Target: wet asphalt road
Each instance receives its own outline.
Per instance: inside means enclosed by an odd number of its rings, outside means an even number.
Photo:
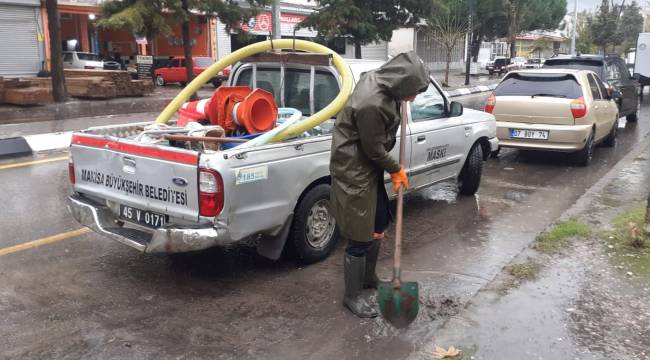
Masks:
[[[162,358],[244,358],[326,359],[337,358],[401,358],[432,341],[441,322],[459,312],[466,301],[500,272],[501,268],[530,243],[541,230],[564,211],[650,131],[650,105],[645,102],[639,123],[619,122],[619,143],[614,149],[597,148],[592,166],[585,168],[570,167],[566,155],[549,153],[524,153],[513,150],[503,150],[500,157],[485,162],[483,182],[477,197],[457,197],[453,184],[445,184],[408,197],[405,207],[404,279],[420,282],[422,306],[418,319],[409,329],[396,331],[380,319],[358,320],[342,309],[342,243],[328,260],[303,268],[288,260],[273,262],[257,257],[254,249],[244,246],[171,257],[146,255],[91,233],[0,257],[0,358],[122,358],[139,359]],[[5,190],[1,194],[0,249],[80,228],[63,207],[68,182],[66,160],[44,164],[0,170],[0,177]],[[379,267],[380,275],[388,277],[392,260],[390,246],[383,246]],[[481,108],[486,95],[461,98],[467,107]],[[0,161],[0,165],[31,160],[25,158]],[[39,154],[40,158],[60,157],[66,153]],[[394,240],[389,232],[387,241]]]

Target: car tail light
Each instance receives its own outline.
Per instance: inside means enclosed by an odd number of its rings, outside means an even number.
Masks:
[[[486,102],[484,109],[485,112],[489,113],[493,113],[496,102],[496,98],[494,94],[493,94],[489,96]]]
[[[68,165],[69,176],[69,180],[71,184],[75,184],[76,181],[74,169],[74,165],[72,157],[70,157]]]
[[[199,215],[207,217],[215,217],[223,210],[224,201],[223,180],[219,173],[213,170],[201,168],[203,169],[199,169]]]
[[[587,112],[587,108],[583,97],[579,97],[571,102],[570,106],[574,119],[581,118],[585,116]]]

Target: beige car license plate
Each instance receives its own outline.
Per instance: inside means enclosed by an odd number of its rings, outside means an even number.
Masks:
[[[514,129],[510,129],[511,138],[535,139],[540,140],[548,140],[549,131],[545,130],[532,130]]]

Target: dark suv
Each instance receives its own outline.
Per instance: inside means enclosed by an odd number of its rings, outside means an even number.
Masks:
[[[509,58],[497,58],[492,65],[488,65],[486,68],[491,76],[495,73],[499,73],[500,75],[506,72],[507,72],[507,66],[511,63],[511,59]]]
[[[580,55],[576,56],[561,56],[547,59],[542,68],[564,68],[590,70],[594,72],[615,90],[619,90],[621,97],[617,101],[620,116],[625,116],[628,121],[635,122],[638,118],[639,106],[640,84],[629,74],[624,60],[620,57],[616,55],[600,56],[602,55]]]

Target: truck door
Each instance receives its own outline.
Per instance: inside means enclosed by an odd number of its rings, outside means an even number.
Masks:
[[[417,96],[410,106],[411,121],[410,125],[411,151],[411,165],[410,182],[412,187],[424,186],[454,176],[461,164],[463,154],[464,136],[464,129],[462,125],[461,117],[448,117],[448,102],[434,83],[430,83],[427,91]]]

